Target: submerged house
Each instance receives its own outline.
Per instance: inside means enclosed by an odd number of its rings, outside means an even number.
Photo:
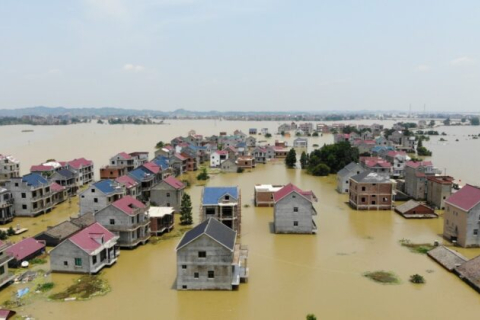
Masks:
[[[241,224],[241,198],[240,189],[237,187],[204,187],[202,194],[202,200],[201,213],[202,221],[206,220],[210,218],[215,218],[235,231],[240,232]]]
[[[14,216],[13,198],[12,193],[8,190],[4,188],[0,187],[0,224],[4,224],[8,223],[12,221]]]
[[[13,259],[13,256],[9,255],[6,251],[10,248],[10,244],[7,243],[0,240],[0,288],[6,285],[12,281],[15,277],[14,273],[9,272],[9,268],[8,266],[9,262]]]
[[[180,209],[181,201],[186,187],[184,183],[172,176],[169,176],[158,184],[152,189],[151,194],[150,200],[152,204],[155,204],[155,206],[159,206],[174,207],[175,211],[179,211]]]
[[[221,165],[220,166],[221,171],[224,172],[237,172],[238,170],[238,166],[236,160],[233,158],[228,158],[227,160],[223,161]]]
[[[175,209],[172,207],[157,207],[151,206],[148,210],[148,214],[150,221],[150,231],[151,235],[158,236],[164,233],[169,232],[174,228],[174,215]]]
[[[6,252],[6,253],[14,258],[8,263],[9,267],[16,268],[21,266],[22,262],[30,260],[40,255],[45,252],[45,248],[46,246],[45,241],[40,241],[33,238],[28,238],[23,240],[9,247]]]
[[[366,170],[363,166],[358,163],[352,162],[346,166],[341,170],[337,173],[337,186],[336,190],[340,193],[347,193],[349,192],[350,182],[350,178],[363,172]]]
[[[88,213],[76,218],[71,218],[70,221],[64,221],[59,224],[52,227],[46,227],[48,229],[34,236],[34,239],[40,241],[45,242],[46,245],[52,247],[56,246],[74,234],[78,232],[84,228],[89,226],[95,223],[95,219],[92,213]]]
[[[444,238],[463,247],[473,247],[480,246],[480,188],[478,187],[467,184],[458,191],[445,200],[444,223],[444,229],[443,234]]]
[[[412,200],[410,200],[405,203],[395,208],[395,211],[400,214],[405,218],[412,219],[437,218],[438,216],[432,208],[422,203]]]
[[[50,252],[50,264],[52,272],[81,273],[96,274],[104,267],[113,265],[117,260],[120,251],[116,247],[118,237],[98,223],[95,223],[70,237],[61,243]]]
[[[254,188],[254,205],[257,207],[273,207],[275,202],[274,199],[274,194],[278,191],[284,187],[284,185],[271,185],[267,184],[263,185],[257,184]]]
[[[121,198],[126,195],[125,187],[121,184],[112,180],[101,180],[90,185],[87,189],[80,193],[79,206],[80,204],[80,215],[82,215],[89,212],[94,213],[106,207],[115,201]]]
[[[218,150],[216,151],[211,153],[210,160],[210,167],[220,167],[220,166],[224,161],[228,159],[228,156],[229,154],[227,150]]]
[[[209,218],[194,228],[185,233],[182,239],[176,248],[177,256],[177,273],[176,286],[178,290],[231,290],[235,288],[242,282],[248,282],[248,269],[247,265],[248,253],[248,249],[237,243],[237,233],[220,222],[213,218]]]
[[[6,188],[11,191],[14,201],[14,210],[16,216],[27,216],[32,217],[47,213],[53,208],[54,204],[52,200],[52,194],[51,185],[52,183],[39,174],[31,173],[20,177],[12,178],[6,182]]]
[[[365,171],[350,178],[349,197],[349,202],[352,207],[357,210],[392,210],[393,194],[393,184],[388,175],[376,173],[368,171]]]
[[[95,213],[95,218],[97,222],[119,237],[116,244],[120,247],[132,248],[140,244],[145,244],[150,237],[150,221],[148,215],[148,206],[147,206],[138,200],[130,196],[125,196],[103,209]]]
[[[0,154],[0,182],[2,182],[12,178],[19,177],[20,175],[20,162],[16,159],[13,157],[9,155],[4,155]]]
[[[318,201],[313,191],[304,191],[290,183],[274,193],[274,233],[294,233],[311,234],[316,232],[317,228],[312,216],[318,215],[312,203]]]

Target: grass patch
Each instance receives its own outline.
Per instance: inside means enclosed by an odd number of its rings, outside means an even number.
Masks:
[[[45,282],[47,283],[39,284],[37,285],[36,290],[36,291],[45,292],[50,290],[54,287],[54,283],[52,282]]]
[[[103,279],[97,275],[85,275],[76,280],[74,284],[68,287],[65,291],[53,294],[49,298],[53,300],[64,300],[68,298],[76,298],[76,300],[86,300],[91,298],[95,296],[104,295],[110,291],[110,287],[107,281]]]
[[[364,273],[364,276],[378,283],[385,284],[396,284],[400,283],[399,279],[397,277],[394,273],[385,271],[377,271],[373,272],[368,272]]]
[[[46,259],[37,257],[38,258],[35,258],[29,261],[29,264],[32,265],[39,265],[44,264],[48,261]]]
[[[157,237],[151,237],[149,241],[150,244],[156,244],[160,242],[177,238],[181,237],[184,233],[192,229],[192,226],[185,226],[177,229],[175,229],[169,233],[167,233]]]
[[[422,254],[428,254],[426,253],[434,248],[434,245],[428,243],[418,244],[417,244],[410,242],[411,241],[407,239],[403,239],[399,241],[402,246],[406,247],[412,252]]]

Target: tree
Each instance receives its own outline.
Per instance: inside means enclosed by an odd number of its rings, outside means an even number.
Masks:
[[[272,134],[270,133],[266,133],[265,136],[267,138],[271,138],[272,136]]]
[[[464,117],[462,117],[461,120],[462,123],[465,123],[467,119]]]
[[[15,232],[12,226],[10,226],[7,231],[7,235],[10,236],[16,235],[15,234]]]
[[[292,147],[288,153],[286,158],[285,159],[285,163],[289,169],[295,167],[296,163],[296,153],[294,149]]]
[[[319,135],[320,134],[316,131],[311,135],[314,137],[318,137]]]
[[[300,158],[301,169],[306,169],[308,164],[308,157],[305,151],[303,151]]]
[[[313,314],[309,314],[306,316],[306,320],[317,320],[317,317]]]
[[[431,120],[429,124],[430,127],[434,127],[435,125],[435,120]]]
[[[156,145],[155,147],[156,149],[160,149],[164,147],[164,143],[163,141],[159,141]]]
[[[447,118],[447,119],[443,121],[444,125],[449,126],[451,122],[450,117]]]
[[[310,170],[310,173],[315,176],[328,176],[331,170],[326,164],[322,163],[321,163],[317,165]]]
[[[283,136],[285,135],[285,131],[281,131],[280,135],[281,133],[281,136]]]
[[[99,124],[104,124],[104,122],[100,119],[98,119],[97,122]]]
[[[472,117],[470,120],[471,125],[476,126],[480,125],[480,121],[479,117]]]
[[[207,169],[205,168],[203,168],[201,174],[200,172],[197,176],[197,180],[208,180],[210,178],[207,172]]]
[[[5,231],[1,230],[0,231],[0,240],[6,240],[8,237],[7,233]]]
[[[181,201],[180,222],[183,225],[189,225],[193,223],[191,197],[186,193],[184,193],[184,194]]]
[[[244,172],[244,168],[242,167],[237,167],[237,173],[243,173]]]
[[[336,173],[339,171],[351,162],[358,162],[359,157],[359,153],[358,148],[352,147],[348,141],[346,141],[333,144],[325,145],[319,149],[317,149],[311,152],[309,160],[307,170],[311,175],[315,168],[317,173],[320,168],[316,168],[321,162],[330,168],[330,173]]]

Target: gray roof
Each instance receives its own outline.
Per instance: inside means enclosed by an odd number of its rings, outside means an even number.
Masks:
[[[89,226],[96,222],[94,215],[90,212],[89,212],[76,218],[73,218],[69,221],[72,223],[81,228],[84,228]]]
[[[480,288],[480,256],[478,256],[464,263],[458,267],[457,266],[456,270],[460,276],[467,280],[477,288]]]
[[[410,200],[405,203],[396,207],[395,210],[398,212],[403,214],[419,206],[424,206],[431,209],[431,208],[422,203],[412,200]],[[434,212],[433,208],[432,211],[433,212]]]
[[[366,170],[359,164],[354,162],[351,162],[337,173],[338,175],[345,176],[352,174],[356,174],[357,171],[362,172]]]
[[[430,257],[436,261],[445,268],[451,272],[455,267],[464,263],[467,259],[459,253],[448,248],[444,246],[439,246],[427,252],[429,257]]]
[[[233,251],[235,245],[236,237],[236,232],[222,223],[217,220],[213,218],[208,218],[210,219],[204,221],[192,229],[185,233],[176,250],[178,250],[182,248],[202,235],[206,235],[208,236],[230,250]]]
[[[351,179],[352,179],[357,182],[370,183],[391,183],[389,175],[385,174],[375,173],[367,170],[359,174],[352,177]]]
[[[46,230],[43,234],[47,235],[54,238],[62,239],[66,238],[80,230],[81,228],[78,226],[69,221],[65,221],[57,225]]]

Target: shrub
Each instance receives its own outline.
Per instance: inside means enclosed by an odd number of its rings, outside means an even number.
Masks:
[[[329,167],[325,164],[321,163],[317,165],[314,168],[310,170],[310,173],[315,176],[328,176],[330,172],[330,167]]]
[[[207,169],[205,168],[203,168],[201,174],[200,172],[197,176],[197,180],[201,180],[204,181],[209,179],[210,178],[207,172]]]
[[[415,275],[411,275],[409,281],[410,279],[410,282],[418,284],[422,284],[426,282],[425,281],[424,277],[418,274],[413,274]]]
[[[15,232],[12,226],[10,226],[7,231],[7,235],[10,236],[16,235],[15,234]]]
[[[243,173],[244,172],[244,168],[240,167],[237,168],[237,173]]]

